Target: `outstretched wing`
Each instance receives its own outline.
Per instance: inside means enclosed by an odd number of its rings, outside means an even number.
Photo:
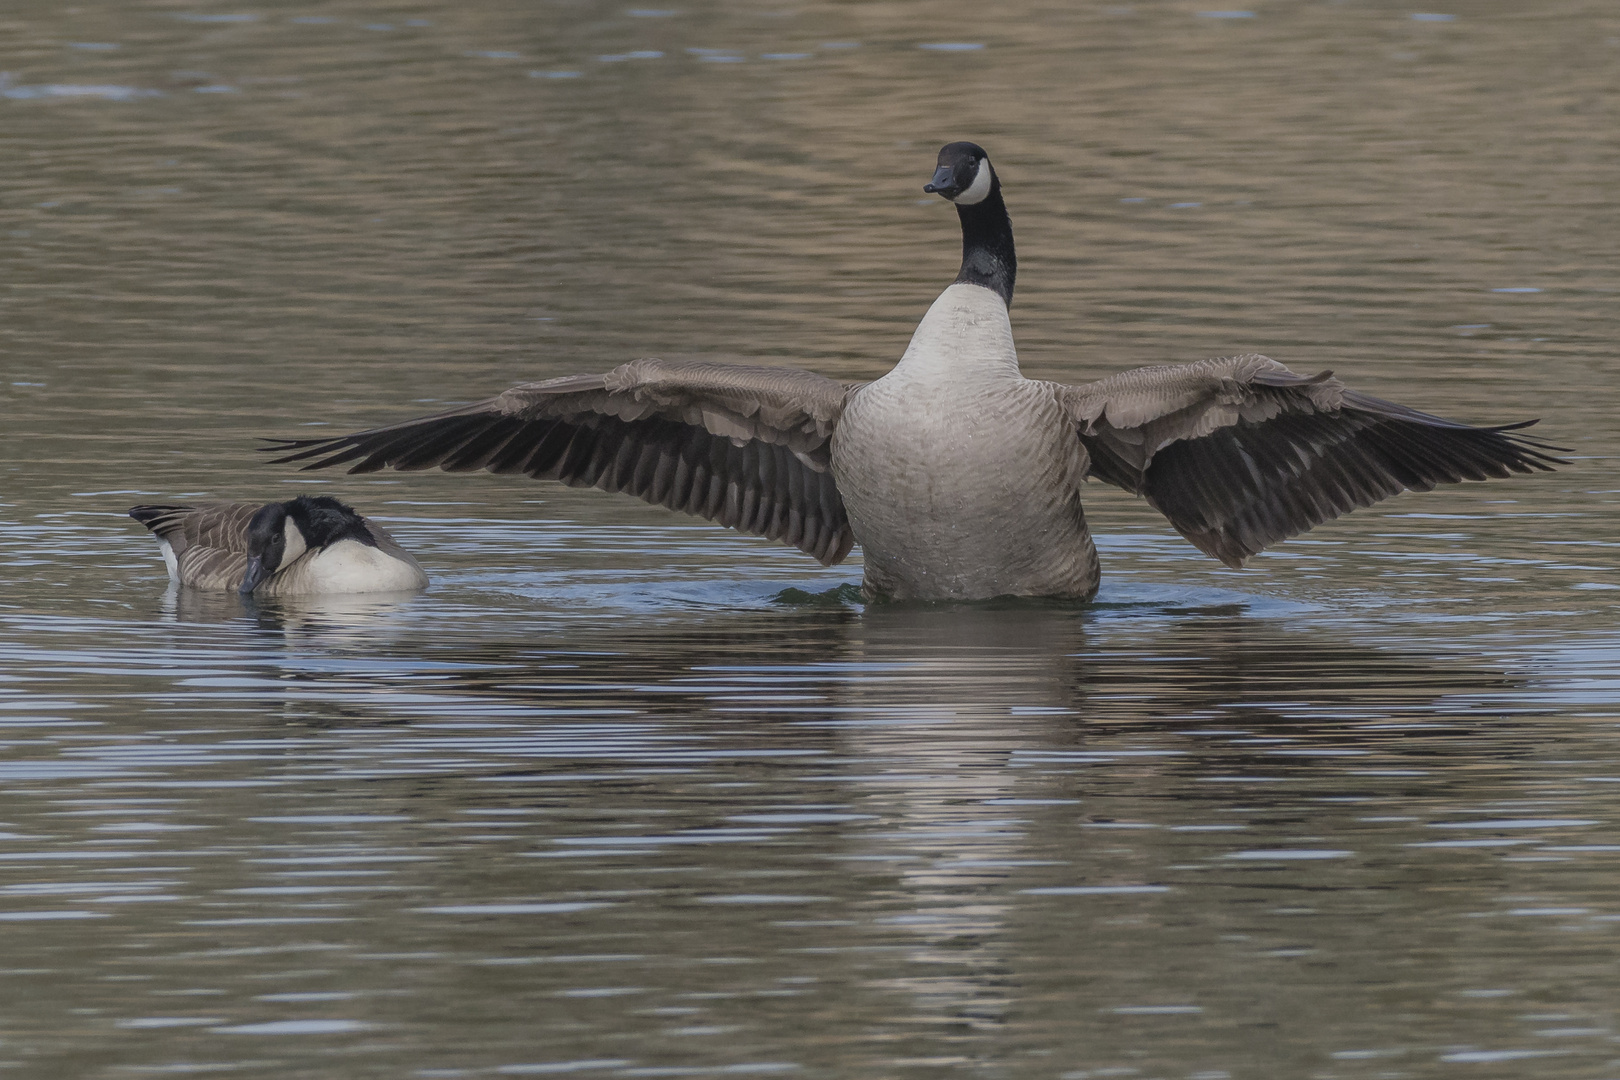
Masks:
[[[804,370],[695,362],[668,362],[652,358],[633,361],[605,374],[573,376],[516,386],[497,397],[439,414],[335,438],[282,441],[268,450],[284,453],[275,462],[308,461],[307,469],[350,463],[351,474],[393,469],[516,473],[626,494],[796,547],[830,566],[845,558],[854,541],[829,465],[829,441],[851,387]]]
[[[1306,378],[1261,355],[1242,355],[1182,365],[1134,369],[1085,386],[1053,384],[1091,457],[1091,475],[1148,499],[1190,543],[1233,568],[1262,549],[1360,507],[1368,506],[1405,490],[1426,491],[1440,484],[1550,470],[1561,461],[1549,452],[1558,449],[1516,432],[1536,421],[1493,427],[1472,427],[1350,390],[1329,372]]]

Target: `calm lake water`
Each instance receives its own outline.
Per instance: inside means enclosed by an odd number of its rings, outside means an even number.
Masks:
[[[0,1066],[33,1077],[936,1077],[1169,1080],[1620,1077],[1620,636],[1617,620],[1620,10],[1600,0],[1257,2],[1246,12],[1186,2],[685,3],[666,9],[588,2],[9,0],[0,14]],[[1392,500],[1228,571],[1181,542],[1152,510],[1100,485],[1088,503],[1106,574],[1097,603],[862,607],[858,555],[840,568],[633,502],[502,476],[296,474],[255,454],[253,438],[347,430],[646,355],[765,360],[858,380],[882,375],[958,262],[955,215],[921,191],[941,142],[982,141],[1003,173],[1023,260],[1013,319],[1028,374],[1080,382],[1129,366],[1256,350],[1411,405],[1482,423],[1534,418],[1572,460],[1561,472]],[[168,593],[155,544],[122,513],[137,501],[337,494],[383,520],[435,576],[425,595],[279,607]]]

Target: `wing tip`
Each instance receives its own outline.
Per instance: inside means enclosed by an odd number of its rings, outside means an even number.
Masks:
[[[1556,445],[1541,438],[1520,434],[1523,430],[1539,423],[1540,418],[1479,429],[1499,436],[1505,444],[1515,452],[1515,459],[1507,464],[1515,471],[1523,473],[1534,471],[1556,471],[1557,467],[1573,464],[1573,460],[1556,455],[1574,453],[1571,448]]]
[[[1237,542],[1235,537],[1218,529],[1189,529],[1176,524],[1172,518],[1171,524],[1181,536],[1201,552],[1220,562],[1230,569],[1245,570],[1247,559],[1258,553]],[[1156,500],[1149,498],[1149,504],[1162,513],[1165,513]]]
[[[846,523],[829,538],[830,542],[824,543],[818,551],[807,550],[822,566],[830,567],[842,563],[852,550],[855,542],[853,534]]]
[[[131,508],[126,512],[128,516],[144,526],[151,528],[153,524],[162,518],[173,513],[192,509],[191,507],[173,504],[142,504]]]
[[[309,461],[299,471],[308,471],[330,467],[360,453],[352,435],[332,438],[300,440],[262,438],[273,445],[256,447],[257,452],[281,454],[271,459],[266,464],[275,465]],[[349,456],[345,457],[345,451],[352,451]]]

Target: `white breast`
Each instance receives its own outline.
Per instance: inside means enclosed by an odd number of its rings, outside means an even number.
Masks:
[[[343,540],[312,553],[288,567],[258,591],[264,594],[278,596],[406,591],[423,588],[427,583],[427,576],[415,562],[393,557],[377,548],[351,540]]]
[[[980,285],[960,283],[951,285],[942,292],[920,322],[899,364],[878,383],[892,379],[900,382],[949,380],[954,386],[966,381],[1015,378],[1020,375],[1007,307],[999,294]]]

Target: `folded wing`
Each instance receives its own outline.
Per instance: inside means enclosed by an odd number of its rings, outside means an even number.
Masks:
[[[209,502],[192,505],[147,504],[132,508],[128,514],[161,539],[168,540],[177,555],[197,546],[241,553],[245,559],[247,548],[247,526],[262,504]]]
[[[393,469],[515,473],[633,495],[641,500],[712,520],[742,532],[782,541],[831,566],[845,558],[854,541],[830,468],[828,444],[850,386],[798,369],[641,359],[600,375],[582,375],[520,385],[494,398],[443,413],[335,438],[284,441],[267,449],[284,454],[276,462],[308,461],[307,469],[349,464],[351,474]]]
[[[132,508],[128,514],[169,545],[175,560],[174,578],[184,584],[217,590],[234,589],[241,583],[247,566],[247,526],[262,503],[203,503],[195,505],[143,505]]]
[[[1408,490],[1427,491],[1440,484],[1550,470],[1560,462],[1549,445],[1516,433],[1534,422],[1474,428],[1348,389],[1329,372],[1303,378],[1264,356],[1244,355],[1181,365],[1134,369],[1082,387],[1053,384],[1091,458],[1091,475],[1148,499],[1191,544],[1234,568],[1256,552],[1348,512]]]

